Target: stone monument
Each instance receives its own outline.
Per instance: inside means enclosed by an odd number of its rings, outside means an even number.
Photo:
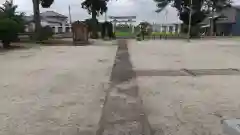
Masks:
[[[73,41],[75,45],[78,44],[84,44],[88,43],[88,37],[89,33],[88,31],[88,27],[84,22],[78,21],[74,21],[76,22],[72,23],[72,29],[73,37]]]

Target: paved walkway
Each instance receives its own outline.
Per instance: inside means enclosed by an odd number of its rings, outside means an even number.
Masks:
[[[60,47],[46,47],[34,48],[26,50],[18,50],[0,53],[0,59],[1,63],[0,70],[0,107],[0,135],[94,135],[98,128],[98,123],[100,119],[105,97],[105,91],[109,86],[109,80],[114,59],[116,52],[116,46],[86,46],[82,47],[68,46],[62,46]]]
[[[163,135],[167,134],[178,135],[223,135],[222,130],[221,120],[231,118],[240,118],[240,102],[239,97],[240,93],[239,89],[240,71],[240,47],[239,42],[232,40],[207,40],[193,41],[190,43],[183,41],[167,41],[163,40],[161,41],[146,41],[140,42],[132,41],[129,45],[129,50],[134,69],[137,75],[137,83],[139,86],[139,91],[143,101],[143,106],[152,128],[155,131],[155,135]]]
[[[239,82],[240,76],[240,48],[238,41],[223,39],[225,40],[200,40],[189,43],[182,40],[167,40],[145,41],[139,42],[132,40],[126,42],[121,40],[117,47],[111,43],[99,42],[92,46],[82,46],[42,47],[25,50],[18,50],[7,52],[0,52],[0,59],[1,63],[0,70],[0,107],[0,135],[76,135],[121,135],[126,134],[137,135],[141,134],[148,135],[162,135],[166,134],[181,135],[223,135],[221,128],[221,120],[228,118],[240,118]]]
[[[111,81],[111,85],[108,92],[106,97],[106,101],[104,105],[102,116],[100,123],[100,127],[98,131],[97,135],[151,135],[151,129],[146,116],[142,107],[142,102],[139,96],[138,87],[136,81],[136,74],[134,70],[133,72],[132,65],[129,55],[127,41],[125,40],[120,40],[118,44],[118,50],[116,56],[114,65],[112,70],[112,74],[110,79]]]

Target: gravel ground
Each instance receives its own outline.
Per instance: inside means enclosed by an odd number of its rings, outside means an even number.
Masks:
[[[139,89],[143,102],[143,106],[148,116],[149,121],[152,127],[156,131],[155,135],[223,135],[222,131],[221,120],[231,118],[240,118],[240,102],[239,97],[240,93],[239,89],[240,85],[239,81],[240,76],[236,75],[216,75],[214,76],[206,75],[197,77],[189,76],[138,76],[137,78]],[[182,41],[174,40],[176,41],[144,41],[142,42],[130,41],[130,50],[131,58],[135,70],[159,71],[168,69],[172,70],[189,69],[226,69],[231,68],[240,69],[240,46],[237,41],[224,39],[226,40],[200,40],[189,43]]]
[[[18,50],[0,53],[0,62],[1,60],[0,73],[1,76],[0,81],[0,135],[84,135],[93,135],[98,128],[98,124],[101,114],[102,107],[105,96],[104,90],[108,88],[109,79],[116,51],[116,46],[100,46],[102,47],[92,46],[78,47],[72,46],[71,47],[64,46],[60,47],[38,47],[26,50]]]

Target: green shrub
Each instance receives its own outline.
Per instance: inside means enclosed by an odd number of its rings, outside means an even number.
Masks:
[[[91,19],[86,19],[85,22],[87,24],[89,32],[90,32],[90,37],[94,39],[98,39],[99,37],[98,32],[100,32],[100,27],[99,23],[97,19],[93,19],[89,18]]]
[[[47,40],[53,37],[54,32],[53,31],[51,27],[50,26],[46,26],[41,28],[40,36],[39,37],[40,41]]]
[[[2,41],[3,45],[4,49],[5,48],[9,47],[11,42],[16,41],[18,38],[18,33],[22,30],[22,26],[20,24],[13,20],[8,18],[4,18],[0,20],[0,40]]]
[[[14,5],[12,0],[7,0],[0,8],[0,40],[3,44],[3,47],[6,48],[10,47],[10,43],[18,40],[18,33],[23,32],[24,30],[24,18],[23,20],[24,13],[22,13],[16,12],[17,6],[18,5]]]
[[[115,34],[113,32],[113,24],[111,22],[107,22],[107,21],[103,23],[102,24],[101,31],[103,40],[106,35],[107,33],[107,35],[110,39],[114,39],[115,38]]]

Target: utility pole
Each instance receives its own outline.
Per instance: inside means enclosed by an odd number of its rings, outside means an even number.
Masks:
[[[72,19],[71,12],[71,8],[70,4],[68,8],[69,12],[69,18],[70,26],[72,35],[72,39],[74,43],[74,35],[72,25]]]
[[[72,24],[72,20],[71,11],[71,7],[70,4],[68,8],[69,12],[69,18],[70,24]]]
[[[165,15],[165,22],[167,25],[168,21],[167,23],[168,19],[168,11],[169,10],[165,9],[166,10]]]
[[[188,32],[188,42],[190,42],[191,34],[191,27],[192,17],[191,19],[192,13],[192,0],[190,0],[190,4],[189,9],[190,10],[189,13],[189,19]]]

